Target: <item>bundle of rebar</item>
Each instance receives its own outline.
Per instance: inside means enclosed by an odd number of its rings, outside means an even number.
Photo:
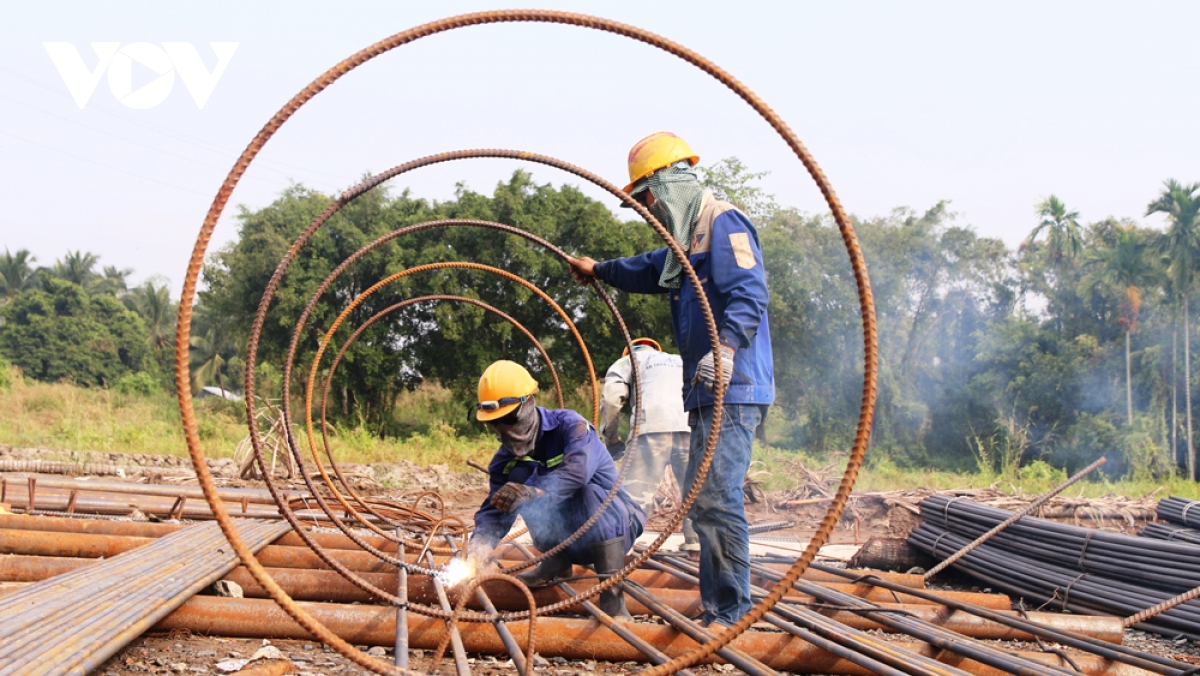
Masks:
[[[92,564],[30,585],[0,599],[0,674],[85,674],[213,582],[221,578],[236,566],[237,559],[215,522],[188,528],[107,560]],[[258,550],[284,533],[288,527],[280,522],[238,521],[239,532]]]
[[[1200,548],[1186,543],[1158,541],[1067,525],[1026,516],[961,558],[954,566],[972,576],[1031,601],[1080,612],[1128,616],[1170,598],[1200,583]],[[1010,515],[1007,511],[988,507],[963,499],[933,496],[921,503],[922,524],[909,536],[909,543],[939,559],[951,555]],[[1200,637],[1200,603],[1186,603],[1138,625],[1142,629],[1173,635]]]
[[[1200,530],[1171,524],[1157,523],[1149,523],[1137,534],[1141,537],[1171,541],[1177,541],[1200,545]]]
[[[1200,502],[1190,500],[1176,496],[1171,496],[1160,501],[1156,510],[1159,518],[1191,528],[1200,528]]]

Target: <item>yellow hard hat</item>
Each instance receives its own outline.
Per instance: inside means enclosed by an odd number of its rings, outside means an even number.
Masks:
[[[525,368],[513,361],[501,360],[493,363],[482,373],[478,386],[477,420],[485,422],[501,418],[514,410],[538,390],[537,383]]]
[[[641,337],[631,341],[633,346],[649,346],[660,352],[662,351],[661,345],[656,341],[647,337]],[[629,349],[627,346],[623,352],[623,357],[629,355]]]
[[[630,183],[623,190],[629,194],[637,182],[651,175],[658,170],[671,165],[681,160],[688,160],[693,167],[699,162],[699,158],[692,150],[686,141],[671,132],[659,132],[646,137],[635,144],[628,154],[628,167]]]

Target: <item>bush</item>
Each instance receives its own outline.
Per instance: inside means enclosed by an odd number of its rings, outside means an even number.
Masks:
[[[115,384],[113,389],[120,394],[128,396],[135,396],[148,397],[161,390],[159,379],[144,370],[133,373],[129,373],[119,378]]]
[[[8,304],[0,307],[3,325],[0,335],[0,353],[19,366],[28,378],[46,382],[67,381],[89,386],[109,386],[126,374],[143,370],[151,363],[148,336],[142,319],[114,298],[100,294],[93,295],[78,285],[59,279],[48,279],[44,288],[24,291]]]
[[[0,355],[0,391],[6,391],[12,388],[13,386],[22,382],[22,375],[20,369],[15,366],[2,355]]]

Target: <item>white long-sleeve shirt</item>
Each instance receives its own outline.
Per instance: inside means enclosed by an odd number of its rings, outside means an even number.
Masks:
[[[644,403],[639,433],[682,432],[690,431],[687,414],[683,406],[683,363],[679,355],[657,351],[650,347],[639,347],[632,353],[637,357]],[[633,398],[632,385],[632,364],[628,355],[611,365],[607,372],[601,398],[601,438],[608,444],[619,442],[620,411]],[[636,410],[635,402],[630,402],[631,410]]]

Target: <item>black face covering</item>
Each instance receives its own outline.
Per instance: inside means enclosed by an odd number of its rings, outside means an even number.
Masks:
[[[536,440],[540,422],[534,398],[530,397],[515,410],[502,418],[489,422],[498,434],[502,443],[519,458],[525,456],[533,451]]]

